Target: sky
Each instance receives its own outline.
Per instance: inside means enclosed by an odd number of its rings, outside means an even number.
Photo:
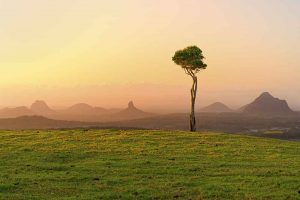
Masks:
[[[189,109],[191,80],[180,67],[174,64],[171,59],[175,51],[191,45],[196,45],[202,49],[208,68],[198,74],[199,83],[197,105],[201,107],[219,100],[235,109],[247,103],[264,91],[269,91],[275,96],[287,100],[292,108],[300,110],[300,0],[163,0],[109,0],[0,0],[0,106],[30,105],[36,99],[46,100],[52,107],[62,107],[81,102],[104,107],[125,107],[128,101],[133,100],[140,108],[169,112],[185,111]]]

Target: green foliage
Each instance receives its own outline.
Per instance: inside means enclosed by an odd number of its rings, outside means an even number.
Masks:
[[[52,130],[50,131],[0,131],[0,199],[39,199],[136,199],[241,199],[299,199],[300,162],[300,143],[277,140],[218,133],[198,133],[167,131],[145,131],[91,130]]]
[[[181,66],[182,68],[192,70],[193,70],[196,74],[199,70],[204,69],[208,66],[203,62],[204,57],[202,54],[202,50],[196,46],[190,46],[186,48],[185,49],[176,51],[175,54],[172,59],[176,64]]]

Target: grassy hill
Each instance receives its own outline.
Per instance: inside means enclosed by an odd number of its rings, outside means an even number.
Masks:
[[[141,199],[251,199],[300,199],[300,143],[284,141],[218,133],[202,133],[150,131],[87,130],[70,130],[52,131],[0,131],[0,199]]]

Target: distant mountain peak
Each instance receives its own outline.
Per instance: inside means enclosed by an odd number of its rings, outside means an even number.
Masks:
[[[270,102],[268,103],[272,102],[276,102],[274,101],[281,102],[286,100],[281,100],[278,98],[276,98],[268,92],[263,92],[262,94],[257,97],[254,101],[255,102]]]
[[[128,103],[128,107],[115,114],[114,116],[119,119],[126,119],[126,120],[130,119],[134,119],[146,117],[152,116],[153,114],[145,112],[136,107],[135,106],[132,100]]]
[[[45,103],[45,101],[41,100],[37,100],[33,103]]]
[[[48,106],[45,101],[41,100],[37,100],[30,106],[40,105],[47,106],[48,108]]]
[[[229,108],[229,107],[224,104],[220,102],[216,102],[214,103],[202,108],[201,110],[200,108],[200,112],[233,112],[233,110]]]
[[[64,114],[76,116],[83,116],[81,115],[90,116],[94,115],[93,116],[97,115],[97,116],[105,114],[107,111],[106,109],[99,107],[94,107],[86,103],[78,103],[70,107],[63,111],[64,113]],[[73,117],[72,119],[74,119]],[[76,119],[78,119],[77,117]]]
[[[277,99],[275,98],[268,92],[264,92],[256,99]]]
[[[268,97],[274,97],[268,92],[264,92],[259,96]]]
[[[256,98],[253,102],[243,107],[243,112],[247,113],[266,114],[286,114],[294,112],[289,108],[289,107],[286,101],[278,98],[273,97],[269,92],[263,92],[260,96]]]
[[[53,111],[54,110],[51,110],[45,101],[41,100],[37,100],[31,105],[30,109],[34,112],[38,114],[47,114]]]
[[[74,105],[69,108],[71,109],[92,109],[94,108],[90,105],[85,103],[76,103],[78,104],[74,104]]]
[[[94,113],[95,109],[94,111],[94,107],[88,104],[84,103],[78,103],[76,104],[75,104],[70,107],[66,110],[69,114],[81,114],[86,113],[84,114],[89,113]]]
[[[226,106],[226,105],[220,102],[216,102],[210,105],[221,106]]]
[[[134,105],[133,101],[130,101],[128,104],[128,109],[136,109],[135,105]]]

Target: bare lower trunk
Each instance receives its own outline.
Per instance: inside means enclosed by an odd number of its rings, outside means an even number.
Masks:
[[[193,84],[191,90],[191,105],[190,122],[190,131],[195,132],[196,130],[196,126],[195,109],[195,103],[197,91],[197,77],[195,76],[191,77],[193,78]]]

